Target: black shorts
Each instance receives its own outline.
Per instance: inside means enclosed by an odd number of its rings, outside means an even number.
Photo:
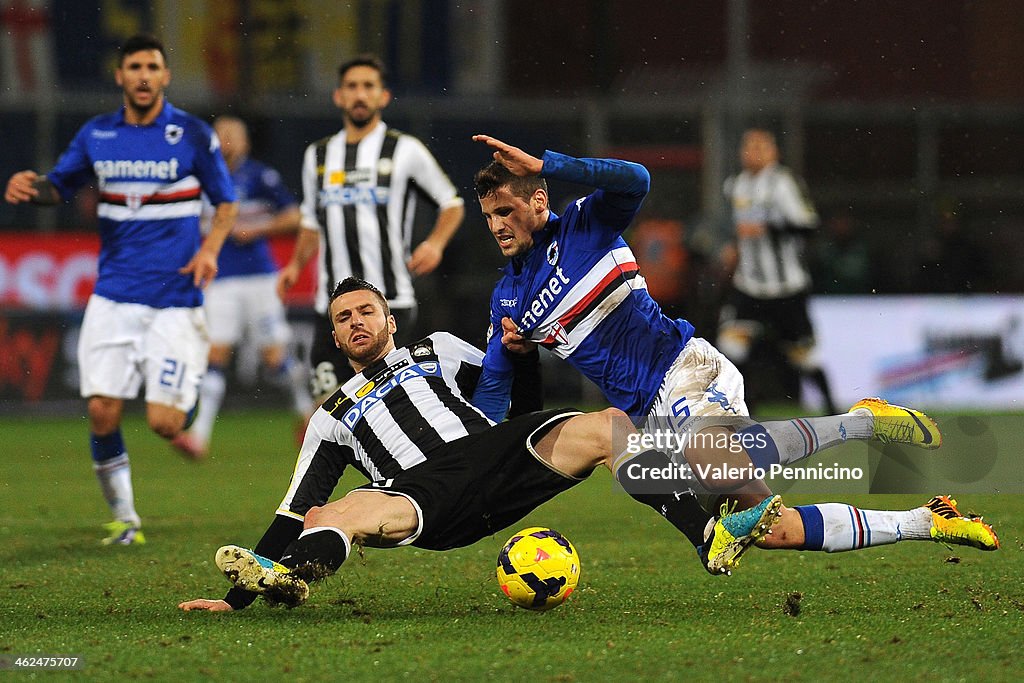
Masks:
[[[763,327],[765,337],[771,342],[783,342],[801,345],[814,345],[813,329],[808,313],[808,295],[804,293],[791,296],[772,299],[759,299],[745,294],[737,290],[733,290],[730,300],[734,313],[733,319],[723,319],[722,323],[734,321],[752,321],[760,323]]]
[[[317,315],[314,324],[314,334],[310,350],[310,391],[315,400],[319,400],[332,394],[343,384],[355,374],[346,358],[335,344],[332,334],[333,327],[329,318],[325,315]],[[408,309],[392,309],[391,313],[395,318],[399,333],[405,330],[411,331],[416,318],[416,308]]]
[[[420,519],[419,531],[403,543],[430,550],[443,550],[470,545],[515,523],[537,507],[583,480],[556,472],[532,453],[532,446],[557,424],[579,413],[569,409],[558,409],[525,415],[499,424],[483,432],[465,437],[449,444],[449,450],[403,472],[391,480],[356,488],[407,497],[417,508]]]

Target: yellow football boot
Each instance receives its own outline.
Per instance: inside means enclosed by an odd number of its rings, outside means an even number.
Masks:
[[[932,512],[932,523],[930,534],[934,541],[951,545],[965,545],[988,551],[993,551],[1001,547],[998,538],[991,526],[983,522],[981,517],[966,517],[959,512],[956,501],[948,496],[935,496],[924,506]]]
[[[881,398],[864,398],[849,409],[851,413],[861,409],[868,411],[874,418],[873,432],[876,439],[884,443],[894,443],[907,444],[930,450],[939,448],[942,443],[942,435],[935,421],[920,411],[889,403]]]

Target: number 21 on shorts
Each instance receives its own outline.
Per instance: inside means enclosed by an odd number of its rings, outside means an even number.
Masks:
[[[186,364],[175,359],[169,358],[164,358],[159,380],[160,385],[180,391],[184,377],[186,368]]]

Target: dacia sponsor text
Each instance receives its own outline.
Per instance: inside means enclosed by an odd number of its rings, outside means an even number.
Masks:
[[[342,421],[349,429],[353,429],[365,413],[374,405],[383,400],[389,392],[404,382],[414,379],[431,376],[441,377],[441,365],[433,360],[413,364],[396,372],[392,377],[378,383],[366,394],[359,399],[342,417]]]
[[[323,207],[334,205],[355,205],[359,204],[374,205],[383,205],[387,203],[389,195],[389,188],[378,187],[330,186],[319,191],[319,205]]]

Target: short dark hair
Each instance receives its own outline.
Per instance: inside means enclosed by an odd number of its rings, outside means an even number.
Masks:
[[[390,315],[390,310],[386,299],[382,292],[376,287],[364,279],[350,276],[337,283],[331,293],[328,306],[328,310],[335,300],[344,294],[355,291],[369,291],[376,295],[380,302],[383,308],[385,316]]]
[[[141,33],[130,37],[120,46],[120,62],[123,62],[126,57],[137,52],[147,50],[155,50],[161,53],[166,65],[167,59],[166,52],[163,43],[157,38],[151,34],[145,33]]]
[[[528,200],[538,188],[547,192],[547,184],[545,179],[538,175],[519,176],[514,174],[498,161],[493,161],[485,167],[477,172],[474,177],[474,187],[478,198],[484,198],[496,192],[502,187],[507,186],[512,195]]]
[[[378,71],[383,85],[387,88],[388,82],[388,73],[387,68],[382,60],[374,54],[370,53],[362,53],[342,63],[338,69],[338,74],[339,84],[344,78],[346,73],[352,68],[359,66],[364,66],[372,68]]]

